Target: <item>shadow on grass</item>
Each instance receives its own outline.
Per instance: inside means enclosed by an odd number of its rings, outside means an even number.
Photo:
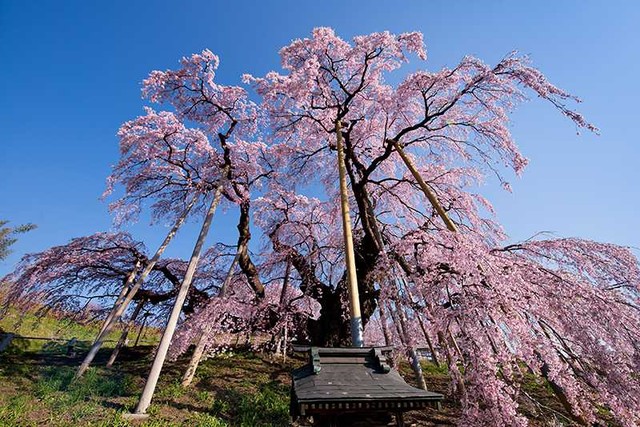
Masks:
[[[0,355],[0,425],[49,426],[93,425],[100,426],[128,425],[119,416],[133,409],[148,373],[153,355],[154,346],[123,348],[113,368],[104,368],[112,349],[102,348],[91,367],[81,379],[74,380],[74,375],[86,352],[86,347],[77,349],[74,355],[68,355],[65,343],[52,343],[44,348],[33,351],[27,341],[17,338],[8,350]],[[154,416],[144,426],[192,425],[205,427],[288,425],[288,387],[269,380],[273,376],[285,375],[287,368],[251,353],[240,353],[204,361],[198,374],[200,380],[190,388],[184,390],[179,381],[188,361],[188,356],[166,364],[150,412]]]

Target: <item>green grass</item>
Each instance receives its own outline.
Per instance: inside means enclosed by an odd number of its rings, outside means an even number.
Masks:
[[[204,413],[197,413],[188,419],[188,424],[195,427],[227,427],[230,425],[223,420],[212,415]]]
[[[162,388],[155,393],[155,397],[161,399],[167,399],[169,400],[176,399],[183,396],[187,390],[182,386],[180,381],[176,379],[176,380],[168,384],[164,384]]]
[[[0,317],[0,335],[3,331],[16,334],[8,351],[17,351],[46,352],[54,354],[66,351],[67,342],[75,337],[79,342],[74,346],[79,353],[88,349],[90,343],[94,340],[102,325],[100,321],[89,322],[85,324],[76,322],[72,319],[59,318],[50,314],[40,317],[31,313],[23,314],[11,307],[4,316]],[[159,339],[160,331],[153,328],[146,328],[144,334],[145,338],[140,343],[156,343]],[[114,329],[107,337],[103,347],[108,348],[113,348],[121,333],[119,329]],[[20,336],[37,338],[56,339],[60,341],[24,339]],[[128,336],[134,340],[137,329]]]
[[[0,354],[0,427],[23,426],[40,426],[63,427],[72,426],[159,427],[184,426],[220,427],[289,426],[290,370],[305,363],[305,358],[291,359],[286,363],[252,352],[230,352],[202,362],[191,387],[184,389],[179,382],[189,360],[186,356],[176,361],[165,364],[153,401],[147,412],[152,416],[148,421],[129,424],[121,415],[130,412],[135,408],[151,364],[154,347],[124,348],[113,369],[102,366],[111,350],[107,349],[99,353],[95,363],[80,380],[73,381],[74,373],[83,355],[80,350],[76,357],[66,356],[66,345],[52,343],[46,346],[33,346],[18,339],[8,352]],[[80,339],[93,337],[97,330],[97,325],[75,325],[53,318],[44,318],[39,322],[27,315],[18,332],[27,335],[76,337]],[[554,412],[530,406],[526,414],[534,426],[541,426],[554,416],[557,420],[563,409],[553,397],[548,384],[530,375],[525,375],[523,390],[533,395]],[[413,415],[416,425],[454,424],[460,409],[459,403],[447,395],[443,410]],[[446,366],[423,362],[422,367],[429,389],[447,394],[450,382]],[[402,362],[398,369],[410,384],[415,382],[412,371],[407,363]],[[0,321],[0,328],[15,322],[15,318]]]
[[[0,408],[0,425],[14,425],[18,423],[30,409],[32,400],[29,396],[23,395],[19,395],[15,396],[11,396]]]
[[[36,426],[45,425],[55,427],[83,425],[90,426],[130,426],[120,415],[134,410],[151,361],[151,347],[144,349],[124,350],[124,359],[111,370],[99,365],[89,369],[81,379],[73,380],[79,358],[68,358],[61,354],[17,350],[0,356],[0,426]],[[164,427],[188,425],[210,427],[253,426],[289,426],[289,367],[284,367],[252,354],[237,353],[231,358],[223,357],[202,361],[199,377],[191,387],[186,389],[180,385],[180,377],[186,365],[186,358],[166,365],[148,413],[152,417],[144,423],[131,423],[132,427]],[[280,372],[281,377],[275,380],[273,372]]]
[[[72,381],[77,368],[64,366],[62,367],[55,367],[43,368],[40,379],[35,384],[35,395],[43,401],[59,402],[63,405],[88,400],[95,397],[109,397],[127,395],[131,393],[132,381],[128,376],[120,374],[112,375],[105,371],[94,368],[89,368],[82,378]]]
[[[72,320],[47,315],[40,317],[30,313],[23,314],[14,309],[10,309],[0,320],[0,330],[13,333],[17,335],[14,339],[9,350],[18,349],[22,351],[46,351],[52,353],[58,353],[62,348],[66,349],[66,344],[70,339],[75,338],[79,341],[92,341],[100,330],[100,322],[93,322],[86,324],[81,324]],[[121,332],[115,330],[108,336],[107,340],[116,340]],[[20,336],[53,339],[58,339],[62,341],[21,339]],[[109,341],[104,346],[114,346]],[[82,343],[78,343],[81,350]]]
[[[238,406],[236,418],[240,426],[264,426],[287,425],[289,418],[289,387],[287,387],[275,382],[264,384],[257,393],[242,396]]]

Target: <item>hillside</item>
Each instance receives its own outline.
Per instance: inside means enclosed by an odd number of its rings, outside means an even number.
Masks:
[[[203,362],[198,371],[194,384],[186,390],[180,386],[179,380],[188,360],[184,358],[167,364],[164,370],[150,411],[151,419],[142,423],[129,423],[121,419],[121,414],[131,411],[136,404],[151,362],[152,346],[148,345],[125,349],[112,369],[103,367],[111,349],[105,347],[99,354],[94,365],[80,381],[72,383],[73,372],[81,361],[82,353],[67,357],[64,344],[37,345],[17,339],[8,350],[0,355],[0,426],[178,426],[183,425],[216,427],[225,426],[290,426],[289,414],[290,370],[305,363],[303,359],[295,356],[284,361],[280,358],[240,349]],[[560,425],[569,421],[560,404],[552,398],[549,388],[532,380],[524,386],[525,393],[544,403],[543,407],[534,405],[525,398],[522,405],[533,426]],[[80,325],[53,318],[45,319],[36,327],[28,317],[17,332],[69,338],[90,339],[97,325]],[[457,404],[448,398],[441,411],[431,410],[410,413],[406,420],[418,426],[453,425],[459,410]],[[424,368],[428,384],[432,390],[448,394],[448,377],[445,371],[425,362]],[[401,365],[401,372],[410,383],[413,379],[408,367]],[[5,329],[12,319],[4,318],[0,324]]]

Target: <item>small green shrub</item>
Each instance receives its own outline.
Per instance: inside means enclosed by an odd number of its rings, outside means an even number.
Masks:
[[[212,395],[209,391],[205,390],[200,390],[202,391],[196,391],[194,396],[199,402],[203,403],[207,403],[213,399]]]
[[[0,425],[16,425],[17,422],[22,419],[24,414],[28,411],[31,404],[31,400],[28,396],[22,395],[11,397],[5,405],[0,407]]]
[[[208,414],[201,413],[197,413],[188,420],[189,424],[195,427],[228,427],[229,425],[224,421],[212,415]]]
[[[258,393],[250,395],[243,395],[240,401],[237,409],[239,417],[238,421],[241,426],[285,426],[289,424],[289,399],[288,388],[277,382],[270,382],[261,387]]]
[[[181,384],[181,382],[176,380],[176,381],[160,386],[157,388],[155,396],[159,398],[170,399],[175,399],[180,397],[185,394],[186,390]]]
[[[229,403],[225,401],[217,399],[216,399],[212,401],[210,412],[214,415],[218,416],[227,413],[229,410]]]

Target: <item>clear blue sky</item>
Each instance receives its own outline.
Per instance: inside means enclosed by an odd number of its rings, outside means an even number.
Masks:
[[[495,203],[499,218],[514,240],[526,238],[540,230],[640,247],[638,220],[640,212],[640,148],[637,141],[640,57],[640,3],[635,1],[559,1],[555,2],[477,1],[252,1],[44,1],[0,0],[0,217],[15,224],[35,222],[40,228],[20,238],[13,255],[0,265],[0,275],[10,271],[21,255],[67,242],[70,238],[112,228],[106,204],[99,200],[107,176],[118,155],[115,133],[122,122],[141,114],[140,83],[150,70],[175,67],[180,57],[209,48],[221,57],[220,80],[226,83],[238,83],[241,73],[261,74],[279,67],[278,49],[293,39],[307,36],[314,26],[331,26],[344,38],[386,29],[395,32],[418,30],[424,32],[430,60],[424,65],[431,70],[454,65],[464,54],[472,54],[492,63],[514,48],[529,55],[554,83],[585,99],[580,110],[601,129],[601,136],[577,135],[574,126],[550,107],[535,99],[518,110],[513,123],[513,134],[531,162],[522,179],[513,179],[513,195],[500,190],[497,185],[488,185],[483,192]],[[131,229],[135,236],[154,248],[165,232],[144,222]],[[180,235],[168,255],[188,257],[196,232],[193,224]],[[233,225],[221,218],[216,224],[220,234],[235,239]]]

